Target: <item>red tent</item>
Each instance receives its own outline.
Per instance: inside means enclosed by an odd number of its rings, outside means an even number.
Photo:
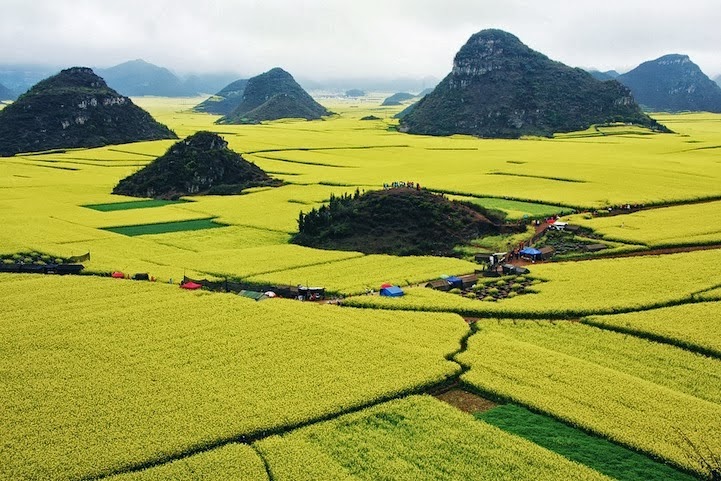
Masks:
[[[114,278],[123,278],[125,277],[123,273],[119,271],[116,271],[111,274],[111,276]]]
[[[194,290],[202,287],[202,285],[191,281],[190,281],[181,285],[180,287],[184,289]]]

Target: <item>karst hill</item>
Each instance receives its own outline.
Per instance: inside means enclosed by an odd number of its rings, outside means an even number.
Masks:
[[[687,55],[671,54],[643,63],[629,72],[618,77],[618,80],[631,90],[636,101],[648,110],[677,112],[682,111],[704,111],[721,113],[721,87],[708,77]]]
[[[212,96],[199,104],[193,108],[194,111],[220,115],[227,115],[234,111],[242,101],[245,90],[248,83],[248,79],[240,79],[229,84]]]
[[[237,194],[247,188],[267,185],[272,186],[279,185],[280,181],[273,179],[257,166],[243,159],[241,155],[228,148],[228,143],[221,137],[214,133],[202,131],[172,145],[163,156],[159,157],[137,172],[120,181],[114,189],[112,193],[140,197],[174,199],[185,195],[222,194]]]
[[[141,141],[178,138],[170,129],[154,120],[147,112],[132,103],[129,98],[121,95],[106,85],[105,81],[88,68],[74,66],[38,83],[0,112],[0,155],[9,156],[18,153],[71,148],[92,147]]]
[[[242,95],[242,99],[235,110],[217,122],[223,124],[232,124],[255,123],[268,120],[276,120],[286,118],[303,118],[307,120],[315,120],[330,114],[324,107],[316,102],[294,79],[289,73],[280,68],[276,68],[248,80]]]
[[[401,121],[400,128],[403,132],[434,135],[468,134],[480,137],[501,138],[517,138],[523,136],[551,136],[555,133],[583,130],[594,124],[602,124],[619,122],[636,124],[660,131],[668,130],[643,113],[627,88],[615,81],[600,82],[583,70],[569,67],[529,48],[513,35],[504,31],[492,29],[474,34],[456,55],[451,73],[430,93],[423,98]]]
[[[420,188],[406,186],[337,197],[332,197],[329,204],[301,215],[299,219],[299,232],[293,239],[294,243],[317,248],[398,255],[452,255],[455,246],[464,244],[481,236],[499,233],[501,220],[488,218],[481,208],[450,200],[445,197]]]

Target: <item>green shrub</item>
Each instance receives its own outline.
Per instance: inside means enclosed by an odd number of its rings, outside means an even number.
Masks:
[[[449,292],[453,294],[461,294],[461,292],[462,292],[460,288],[454,288],[449,291]]]

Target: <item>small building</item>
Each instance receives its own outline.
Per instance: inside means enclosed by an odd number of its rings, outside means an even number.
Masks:
[[[581,226],[580,225],[572,224],[567,224],[565,228],[566,231],[576,234],[581,228]]]
[[[298,286],[298,299],[301,300],[314,301],[323,300],[325,297],[325,287],[316,287]]]
[[[585,250],[588,252],[597,252],[608,248],[608,245],[599,243],[595,243],[597,244],[589,244],[585,246]]]
[[[479,276],[476,274],[468,274],[470,275],[460,276],[462,283],[463,288],[469,288],[473,286],[478,282]]]
[[[489,262],[489,258],[494,255],[493,254],[492,252],[479,252],[474,255],[475,262],[481,264],[486,264]]]
[[[425,284],[425,287],[433,289],[443,291],[447,291],[451,289],[450,285],[447,281],[446,279],[436,279]]]
[[[385,287],[380,290],[380,295],[386,297],[400,297],[404,295],[404,291],[398,286],[391,286],[389,287]]]
[[[504,275],[523,275],[531,273],[526,267],[515,266],[511,264],[503,264],[502,267],[502,271]]]
[[[539,249],[540,254],[540,258],[543,260],[549,260],[555,253],[555,249],[550,246],[546,246]]]

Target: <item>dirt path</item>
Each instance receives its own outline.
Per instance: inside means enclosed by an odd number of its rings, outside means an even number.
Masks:
[[[459,388],[454,388],[442,393],[434,395],[435,398],[441,401],[451,405],[462,411],[472,414],[480,412],[484,412],[494,408],[497,404],[487,399]]]

